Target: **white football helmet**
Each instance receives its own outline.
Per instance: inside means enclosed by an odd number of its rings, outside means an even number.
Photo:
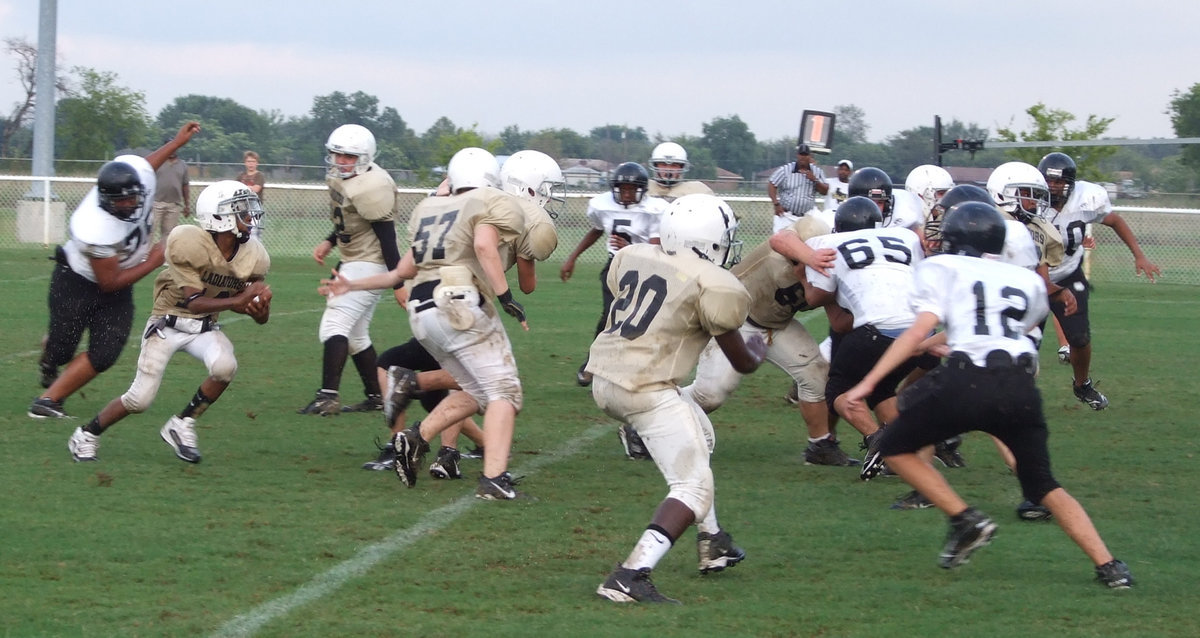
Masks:
[[[327,165],[327,172],[329,176],[344,179],[358,175],[366,171],[375,158],[377,149],[375,137],[367,128],[356,124],[348,124],[337,127],[329,136],[325,146],[328,154],[325,160]],[[334,158],[334,154],[354,155],[358,158],[355,164],[349,168],[338,165]]]
[[[681,181],[684,175],[691,165],[688,159],[686,150],[679,144],[672,142],[664,142],[657,145],[652,152],[649,160],[651,177],[661,184],[669,186]],[[658,164],[680,164],[682,168],[670,168],[659,170]]]
[[[673,201],[663,214],[660,226],[660,239],[662,248],[669,254],[692,254],[723,267],[735,265],[740,258],[741,242],[735,239],[738,221],[730,206],[723,200],[713,195],[696,193],[683,196]]]
[[[944,194],[956,185],[950,174],[942,167],[930,164],[915,167],[908,175],[905,184],[906,190],[920,197],[923,203],[923,209],[924,217],[928,217],[930,212]]]
[[[565,180],[560,167],[550,156],[536,150],[522,150],[509,157],[504,163],[499,173],[501,186],[507,192],[530,200],[544,209],[555,219],[565,205],[565,198],[563,192]]]
[[[500,166],[494,155],[486,150],[475,147],[467,147],[459,151],[452,157],[447,166],[447,176],[451,193],[457,193],[461,190],[470,188],[491,187],[499,188],[500,184]]]
[[[196,221],[201,228],[210,232],[232,232],[244,243],[250,236],[249,230],[259,225],[263,212],[259,198],[249,187],[240,182],[232,180],[224,180],[216,182],[205,188],[197,198],[195,213]],[[246,233],[240,230],[237,222],[240,219],[246,228]]]
[[[988,179],[986,188],[998,207],[1023,223],[1027,223],[1035,217],[1042,217],[1049,205],[1049,190],[1044,177],[1036,167],[1026,163],[1014,161],[1002,164],[993,171]]]

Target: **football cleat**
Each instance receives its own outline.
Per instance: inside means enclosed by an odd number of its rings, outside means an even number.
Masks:
[[[923,495],[915,490],[912,490],[892,504],[888,509],[897,510],[906,510],[925,509],[933,507],[933,504]]]
[[[1130,588],[1135,584],[1131,573],[1127,565],[1120,560],[1114,559],[1112,561],[1096,567],[1095,570],[1097,580],[1111,589],[1126,589]]]
[[[734,566],[744,560],[746,555],[744,551],[733,543],[732,538],[728,533],[722,530],[714,534],[710,534],[701,532],[697,534],[697,551],[699,562],[699,570],[701,574],[721,571],[726,568]]]
[[[513,500],[523,497],[524,493],[516,490],[514,486],[520,483],[522,478],[515,478],[507,471],[493,478],[486,477],[481,473],[475,494],[476,498],[487,500]]]
[[[392,443],[397,453],[397,458],[394,470],[401,482],[410,488],[415,486],[417,474],[416,468],[421,465],[424,457],[431,447],[420,435],[420,423],[418,422],[412,426],[395,434]]]
[[[459,465],[461,454],[456,448],[446,446],[442,446],[439,451],[434,461],[429,468],[430,475],[435,479],[461,479],[462,475]]]
[[[1058,349],[1057,354],[1057,358],[1059,363],[1065,365],[1070,365],[1071,362],[1070,357],[1070,345],[1064,345]]]
[[[1078,400],[1086,404],[1094,410],[1104,410],[1109,404],[1107,397],[1095,389],[1093,382],[1090,378],[1084,384],[1077,386],[1073,386],[1074,394]]]
[[[327,416],[340,414],[341,408],[338,393],[335,391],[319,390],[316,395],[313,401],[303,408],[297,410],[297,414],[313,414],[321,416]]]
[[[410,369],[398,366],[391,366],[387,372],[387,380],[385,389],[383,409],[386,423],[390,427],[397,416],[405,411],[413,399],[421,396],[422,392],[419,387],[416,372]]]
[[[97,455],[100,437],[85,431],[80,427],[77,427],[68,442],[68,448],[75,462],[93,462],[98,460]]]
[[[837,441],[831,438],[827,438],[809,443],[805,451],[805,464],[810,465],[845,466],[858,466],[861,461],[849,457],[840,447]]]
[[[860,470],[860,479],[864,481],[868,481],[879,476],[884,475],[887,471],[882,454],[878,451],[877,446],[882,429],[864,437],[863,442],[861,447],[867,451]]]
[[[377,471],[394,470],[397,457],[396,449],[391,442],[385,445],[379,445],[378,439],[376,439],[376,445],[379,450],[378,457],[373,461],[366,462],[362,466],[363,470]]]
[[[377,394],[368,394],[362,402],[351,405],[346,405],[341,407],[341,412],[346,413],[383,411],[383,405],[382,396]]]
[[[1016,511],[1019,518],[1026,521],[1043,521],[1050,520],[1053,515],[1048,509],[1042,505],[1032,503],[1031,501],[1025,500],[1017,506]]]
[[[178,458],[190,463],[198,463],[202,460],[194,427],[196,421],[191,417],[184,417],[172,416],[160,430],[160,435],[163,439],[173,450]]]
[[[650,578],[651,568],[644,568],[636,570],[623,567],[618,565],[596,592],[599,596],[618,603],[642,602],[680,604],[678,600],[668,598],[657,591]]]
[[[26,414],[30,417],[39,419],[54,418],[59,419],[70,418],[74,418],[66,413],[61,402],[46,398],[37,398],[32,403]]]
[[[935,458],[948,468],[961,468],[966,467],[965,460],[959,451],[963,439],[961,435],[936,443],[935,446]]]
[[[584,363],[579,368],[577,371],[576,380],[577,385],[584,387],[588,387],[592,383],[593,375],[592,373],[585,370],[588,364],[588,360],[585,359]]]
[[[484,449],[482,446],[478,446],[461,453],[461,458],[466,459],[484,459]]]
[[[634,460],[651,460],[651,455],[636,430],[631,425],[622,425],[617,432],[627,458]]]
[[[990,542],[997,528],[996,524],[988,517],[974,508],[969,507],[960,514],[950,519],[946,542],[939,558],[939,566],[945,569],[952,569],[968,562],[973,553]]]

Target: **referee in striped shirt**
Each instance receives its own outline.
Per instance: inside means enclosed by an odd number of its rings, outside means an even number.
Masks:
[[[796,147],[796,161],[781,166],[770,177],[767,187],[769,196],[773,203],[775,219],[775,231],[788,227],[815,207],[816,194],[826,195],[828,188],[822,168],[814,164],[810,148],[807,144],[801,144]]]

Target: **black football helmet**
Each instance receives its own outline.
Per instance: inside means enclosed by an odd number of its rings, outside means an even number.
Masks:
[[[939,247],[942,240],[942,226],[946,214],[956,206],[968,202],[979,202],[991,204],[992,200],[990,195],[984,188],[969,184],[957,185],[945,193],[941,199],[935,204],[926,220],[923,228],[926,252],[941,252]]]
[[[887,173],[877,167],[864,167],[854,172],[848,180],[847,192],[849,196],[862,196],[879,203],[882,213],[882,217],[884,222],[890,219],[894,206],[893,183]]]
[[[1003,253],[1006,233],[1005,219],[994,204],[974,201],[969,201],[955,206],[946,214],[942,224],[942,251],[946,254],[979,257],[985,254],[999,255]]]
[[[864,229],[881,227],[883,222],[882,214],[877,204],[869,198],[861,196],[853,196],[839,204],[835,212],[834,223],[835,232],[845,232]]]
[[[1077,177],[1077,165],[1069,155],[1059,152],[1053,152],[1046,155],[1039,161],[1037,168],[1046,180],[1049,186],[1053,180],[1062,181],[1066,183],[1060,193],[1055,193],[1055,188],[1050,185],[1051,206],[1058,209],[1066,202],[1074,188]]]
[[[127,163],[112,160],[102,166],[97,176],[97,186],[99,207],[119,219],[126,220],[132,217],[145,202],[146,192],[136,169]]]
[[[626,207],[640,203],[646,194],[650,178],[646,168],[635,162],[626,162],[621,164],[615,169],[610,177],[609,182],[614,201]],[[636,198],[631,201],[627,201],[621,197],[621,185],[633,185],[636,190]]]

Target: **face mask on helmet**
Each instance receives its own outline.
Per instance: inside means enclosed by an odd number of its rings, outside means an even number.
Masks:
[[[987,188],[996,206],[1023,223],[1028,223],[1038,217],[1043,217],[1049,203],[1049,191],[1044,178],[1036,167],[1022,162],[1008,162],[996,168],[988,179]]]
[[[609,181],[614,201],[626,208],[642,202],[646,193],[649,182],[649,175],[645,168],[635,162],[625,162],[618,166],[614,171]]]
[[[348,124],[339,127],[330,134],[325,146],[328,153],[325,159],[327,166],[327,174],[331,177],[346,179],[366,172],[375,158],[377,149],[374,135],[362,125]]]
[[[941,167],[933,165],[921,165],[910,172],[905,183],[905,189],[910,192],[919,196],[923,203],[924,212],[928,216],[935,205],[955,185],[948,171]]]
[[[847,192],[849,196],[862,196],[876,202],[881,211],[883,224],[887,224],[891,217],[894,206],[893,184],[889,176],[883,171],[875,167],[864,167],[852,174],[847,185]]]
[[[681,180],[690,167],[686,152],[681,145],[671,142],[664,142],[655,147],[649,160],[650,168],[655,181],[665,186],[673,185]]]
[[[231,232],[243,243],[249,239],[252,229],[261,225],[263,210],[257,195],[242,183],[230,180],[226,180],[212,184],[206,188],[197,199],[196,212],[197,223],[202,228],[212,233]]]
[[[924,244],[927,253],[933,254],[941,252],[942,231],[942,224],[948,211],[961,204],[969,202],[978,202],[992,205],[992,198],[986,190],[971,184],[964,184],[953,187],[942,196],[927,215],[924,227]]]
[[[505,161],[500,171],[500,182],[505,191],[532,201],[538,206],[546,210],[552,219],[556,219],[565,206],[565,188],[563,175],[557,163],[547,155],[538,151],[524,150],[514,154]]]
[[[660,225],[660,242],[664,251],[673,255],[693,255],[723,267],[728,267],[739,263],[742,243],[736,239],[737,219],[730,207],[720,198],[705,194],[689,194],[674,200],[666,211]]]
[[[100,170],[97,179],[97,195],[100,208],[119,219],[126,220],[132,218],[145,203],[146,193],[135,168],[123,162],[114,161],[106,163]]]
[[[1056,152],[1045,155],[1040,161],[1037,168],[1044,178],[1050,191],[1050,205],[1057,209],[1061,209],[1073,191],[1077,178],[1077,167],[1074,161],[1070,156],[1060,152]]]

